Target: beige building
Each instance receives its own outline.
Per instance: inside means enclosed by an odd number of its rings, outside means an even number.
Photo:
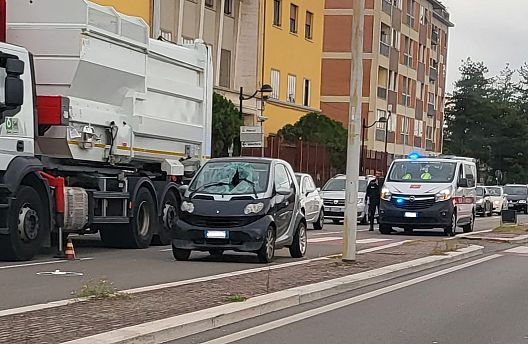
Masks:
[[[153,36],[158,37],[178,43],[191,43],[196,39],[201,39],[211,47],[215,74],[215,90],[228,98],[238,106],[240,86],[244,88],[244,94],[251,95],[259,86],[257,78],[259,41],[258,34],[259,7],[258,0],[153,0]],[[257,114],[260,103],[257,98],[250,101],[244,101],[244,113],[248,115]],[[253,123],[253,116],[248,116],[248,121]]]
[[[365,0],[365,18],[362,103],[362,117],[368,127],[382,117],[390,118],[385,136],[385,124],[377,124],[366,130],[365,167],[363,173],[372,173],[376,170],[385,170],[385,145],[387,140],[388,159],[406,155],[413,151],[425,153],[438,153],[442,151],[442,133],[444,113],[447,53],[449,30],[453,25],[445,6],[438,0]],[[325,27],[323,49],[321,99],[321,110],[327,115],[346,124],[348,119],[351,58],[351,30],[353,14],[352,1],[338,0],[325,0]]]

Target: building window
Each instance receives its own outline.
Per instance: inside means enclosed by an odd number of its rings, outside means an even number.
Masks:
[[[298,6],[293,4],[291,4],[290,9],[290,32],[293,33],[297,33],[298,15]]]
[[[427,126],[426,135],[426,139],[432,141],[433,141],[433,140],[434,134],[433,136],[434,131],[432,126]]]
[[[229,15],[231,15],[233,10],[232,6],[233,2],[233,0],[225,0],[224,5],[224,14]]]
[[[414,27],[415,21],[414,11],[415,1],[413,0],[407,0],[407,24],[412,28]]]
[[[415,120],[414,135],[414,136],[418,137],[422,137],[423,135],[423,121],[419,120]]]
[[[311,81],[306,79],[304,79],[303,101],[303,105],[307,107],[311,106],[310,105],[311,85]]]
[[[402,9],[402,0],[392,0],[393,6],[399,8],[397,9]]]
[[[296,87],[296,76],[288,74],[288,86],[287,91],[288,89],[287,97],[287,101],[294,103],[295,103]]]
[[[161,30],[161,38],[164,40],[168,41],[172,41],[172,32],[167,31],[163,30]]]
[[[412,67],[413,61],[412,53],[413,47],[413,41],[411,38],[407,37],[405,37],[404,44],[405,44],[404,51],[404,64],[407,66]]]
[[[378,72],[378,78],[377,97],[381,99],[387,99],[387,95],[388,75],[388,70],[382,67],[379,67]]]
[[[392,29],[392,47],[399,51],[400,49],[401,34],[398,30],[394,29]]]
[[[205,6],[212,8],[214,7],[214,0],[205,0]]]
[[[274,6],[273,25],[281,27],[281,0],[274,0]]]
[[[221,51],[220,64],[220,71],[219,86],[228,88],[232,85],[230,85],[231,79],[231,51],[222,49]]]
[[[410,119],[407,117],[402,117],[401,139],[401,141],[404,145],[408,145],[409,143],[410,123]]]
[[[383,23],[381,23],[380,38],[380,53],[385,56],[389,56],[391,40],[391,30],[389,26]]]
[[[419,81],[417,81],[417,99],[420,100],[424,100],[424,94],[425,86],[423,82]]]
[[[434,110],[436,110],[436,100],[435,102],[436,96],[434,92],[429,92],[429,96],[428,101],[429,106]]]
[[[403,83],[402,98],[402,102],[404,106],[410,106],[411,104],[411,97],[410,93],[411,85],[411,79],[407,78],[408,77],[403,77]]]
[[[395,132],[396,130],[396,115],[394,114],[388,118],[387,127],[387,131],[390,132]]]
[[[418,54],[419,54],[418,58],[419,62],[424,63],[425,63],[426,47],[426,46],[421,44],[419,45]]]
[[[312,13],[308,11],[307,10],[306,15],[305,34],[305,38],[308,39],[312,39],[313,37],[313,13]]]
[[[194,44],[194,39],[185,37],[182,37],[182,42],[184,45],[187,44]]]
[[[271,72],[271,85],[273,90],[270,98],[279,99],[280,91],[280,71],[272,69]]]
[[[397,87],[398,73],[394,71],[389,71],[389,78],[388,87],[390,91],[396,91],[397,89]]]
[[[424,6],[420,5],[420,22],[422,25],[426,25],[427,23],[427,10]]]
[[[376,115],[376,122],[377,120],[376,127],[377,129],[381,129],[384,130],[385,128],[386,123],[382,122],[379,122],[381,118],[383,118],[387,119],[386,111],[378,109]]]

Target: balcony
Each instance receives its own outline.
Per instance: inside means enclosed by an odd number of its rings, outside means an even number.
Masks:
[[[429,102],[428,107],[427,115],[431,117],[435,116],[436,112],[435,105],[430,103]]]
[[[436,81],[438,78],[438,70],[436,68],[430,67],[429,73],[429,77],[431,81]]]
[[[382,9],[386,14],[391,15],[392,13],[392,5],[390,0],[382,0]]]
[[[390,45],[389,44],[382,41],[380,43],[380,54],[385,55],[383,56],[389,57],[390,47]]]
[[[377,90],[377,97],[380,99],[386,100],[387,98],[387,89],[382,87],[378,87]]]

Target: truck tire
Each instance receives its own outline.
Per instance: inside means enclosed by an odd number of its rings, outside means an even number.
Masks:
[[[133,202],[133,207],[131,223],[125,226],[126,230],[124,240],[126,243],[127,248],[143,249],[149,247],[152,240],[155,227],[158,223],[154,204],[154,198],[148,189],[142,186],[138,191]]]
[[[0,260],[21,261],[30,260],[38,253],[43,239],[44,233],[48,233],[44,203],[36,190],[31,187],[22,185],[18,190],[15,198],[9,211],[7,220],[9,233],[6,235],[0,235]]]
[[[170,233],[175,225],[178,219],[178,215],[179,203],[178,198],[174,191],[169,190],[165,196],[163,202],[161,206],[162,217],[161,217],[158,229],[158,233],[153,236],[152,244],[155,245],[165,246],[171,244],[171,238]]]

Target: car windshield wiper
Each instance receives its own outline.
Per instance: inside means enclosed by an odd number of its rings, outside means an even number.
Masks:
[[[192,200],[193,197],[197,192],[202,191],[208,188],[216,186],[230,186],[231,184],[232,183],[222,182],[213,182],[215,183],[211,183],[203,185],[190,193],[189,198],[191,198]]]
[[[249,180],[245,178],[240,178],[239,181],[244,181],[250,184],[252,187],[255,197],[255,199],[258,199],[257,191],[255,185],[255,183],[254,182]]]

